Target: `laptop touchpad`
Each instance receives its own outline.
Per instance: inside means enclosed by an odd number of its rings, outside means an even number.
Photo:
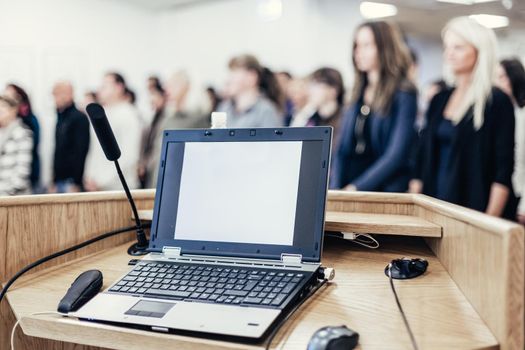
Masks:
[[[151,301],[147,301],[141,300],[132,307],[132,308],[125,312],[126,315],[131,315],[149,317],[161,318],[176,304],[172,303],[160,302]]]

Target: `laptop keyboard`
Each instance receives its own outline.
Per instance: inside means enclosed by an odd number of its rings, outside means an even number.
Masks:
[[[255,305],[273,307],[279,307],[305,278],[306,274],[287,270],[275,270],[241,267],[215,266],[192,264],[155,263],[140,263],[129,273],[117,283],[108,290],[112,292],[170,299],[242,305]]]

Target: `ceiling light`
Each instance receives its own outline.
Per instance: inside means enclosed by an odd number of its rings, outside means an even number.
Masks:
[[[513,6],[513,0],[502,0],[502,4],[505,9],[507,10],[511,10]]]
[[[363,17],[367,19],[371,19],[387,17],[393,16],[397,14],[397,7],[393,5],[389,4],[372,2],[365,1],[360,4],[360,12]]]
[[[259,0],[257,8],[258,15],[261,20],[266,22],[278,20],[282,16],[283,8],[282,0]]]
[[[478,14],[474,15],[471,15],[468,17],[476,21],[480,24],[486,27],[491,28],[500,28],[505,27],[509,25],[509,21],[508,17],[504,16],[491,15],[487,14]]]

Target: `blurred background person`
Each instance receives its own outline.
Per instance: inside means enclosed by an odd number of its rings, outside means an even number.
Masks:
[[[514,165],[514,112],[510,98],[500,90],[492,87],[497,63],[497,42],[493,31],[466,17],[459,17],[450,21],[443,30],[444,58],[454,77],[454,87],[438,93],[433,99],[427,112],[427,125],[421,135],[420,150],[422,155],[418,157],[417,172],[417,180],[411,181],[410,191],[423,193],[495,216],[502,216],[512,219],[516,218],[515,206],[513,205],[512,176]]]
[[[19,117],[19,102],[9,96],[4,95],[0,97],[0,196],[26,194],[31,193],[31,178],[30,180],[33,146],[33,139],[31,130],[23,122]]]
[[[99,103],[97,95],[95,91],[88,91],[83,94],[83,99],[81,102],[80,109],[85,113],[87,105],[88,105],[91,103]]]
[[[410,49],[411,64],[408,71],[408,79],[412,81],[412,82],[416,87],[418,86],[419,72],[419,59],[418,55],[414,49]]]
[[[147,88],[149,93],[155,93],[162,85],[160,78],[157,76],[149,76],[147,80]]]
[[[423,112],[418,115],[416,122],[416,130],[419,132],[424,128],[426,121],[425,113],[429,107],[430,103],[434,96],[443,91],[449,88],[449,87],[446,81],[442,79],[437,80],[433,81],[424,89],[421,104],[422,108],[421,109]]]
[[[136,95],[134,91],[128,87],[126,87],[125,94],[127,102],[128,102],[133,105],[136,105]]]
[[[162,130],[160,129],[166,117],[166,97],[165,92],[158,79],[154,85],[148,85],[148,90],[150,94],[150,102],[153,113],[153,117],[149,126],[145,131],[142,139],[140,160],[139,161],[138,174],[141,185],[141,188],[146,188],[154,183],[153,179],[151,179],[152,174],[155,173],[153,166],[157,166],[156,162],[152,161],[156,158],[152,156],[153,149],[160,152],[160,148],[153,146],[156,142],[160,143],[162,138]]]
[[[289,126],[296,127],[304,127],[307,123],[310,118],[315,112],[316,108],[309,103],[309,84],[310,80],[307,78],[295,78],[289,83],[288,94],[290,99],[293,105],[293,115]]]
[[[162,130],[182,129],[193,128],[206,128],[210,127],[210,118],[209,111],[205,112],[191,110],[187,105],[187,100],[191,85],[189,76],[185,70],[179,70],[172,74],[165,84],[165,107],[164,111],[165,115],[158,123],[158,128],[156,127],[151,136],[151,149],[148,153],[147,169],[148,173],[144,186],[147,188],[155,188],[158,174],[158,168],[161,152],[162,134]]]
[[[39,193],[42,191],[40,181],[40,175],[41,169],[39,152],[40,136],[40,125],[36,116],[34,115],[29,97],[25,90],[15,84],[7,84],[4,94],[18,102],[18,115],[26,126],[32,131],[33,142],[32,143],[32,157],[30,181],[31,183],[31,189],[33,193]]]
[[[410,168],[409,157],[412,151],[412,141],[414,137],[414,124],[417,112],[417,98],[416,89],[408,76],[411,63],[410,53],[397,26],[383,21],[364,23],[358,27],[354,40],[352,56],[355,73],[355,81],[352,93],[352,104],[344,119],[340,141],[335,153],[330,187],[349,190],[372,191],[403,192],[407,190],[410,177]]]
[[[340,125],[343,113],[345,90],[342,76],[338,70],[332,68],[324,67],[313,72],[310,78],[308,101],[311,107],[316,110],[307,122],[306,126],[329,126],[333,127],[333,144],[337,144],[339,139]]]
[[[293,103],[290,98],[289,93],[290,84],[293,79],[292,75],[286,71],[280,71],[275,74],[279,87],[284,97],[284,126],[289,126],[293,117],[294,109]]]
[[[119,162],[121,168],[130,188],[134,189],[139,187],[137,172],[140,150],[140,143],[142,132],[142,126],[139,112],[129,101],[126,91],[127,86],[122,75],[114,71],[105,75],[97,95],[100,102],[104,107],[114,134],[122,152]],[[122,186],[113,165],[106,158],[92,128],[91,129],[91,141],[86,163],[84,187],[87,191],[108,190],[121,190]]]
[[[512,58],[502,60],[497,69],[497,76],[496,85],[511,98],[514,106],[515,120],[515,163],[513,177],[513,189],[517,197],[517,219],[521,224],[525,224],[525,125],[525,70],[520,60],[516,58]]]
[[[222,98],[213,86],[208,86],[206,89],[206,93],[209,103],[209,107],[210,113],[217,110],[218,107],[222,101]]]
[[[48,191],[61,193],[70,192],[78,192],[83,190],[83,179],[86,156],[89,149],[90,137],[90,127],[89,122],[86,116],[76,108],[74,101],[74,93],[72,84],[67,81],[62,81],[55,84],[52,91],[55,103],[57,115],[57,120],[55,132],[55,146],[53,162],[53,185]]]
[[[449,89],[449,87],[446,81],[442,79],[440,79],[430,83],[426,89],[423,98],[427,106],[428,106],[433,98],[439,93],[445,90]]]
[[[241,55],[231,59],[229,63],[229,75],[226,88],[227,94],[230,98],[218,107],[218,111],[227,112],[227,126],[231,128],[254,127],[278,127],[284,125],[283,106],[284,102],[282,94],[274,74],[267,68],[263,67],[255,57],[251,55]]]
[[[210,127],[210,121],[209,109],[205,112],[190,109],[188,105],[188,97],[191,86],[190,78],[186,71],[180,70],[172,74],[170,78],[166,82],[165,86],[166,100],[166,110],[167,116],[161,126],[161,130],[168,129],[193,128]]]

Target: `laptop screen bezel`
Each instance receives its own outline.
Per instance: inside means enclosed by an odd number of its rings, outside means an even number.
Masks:
[[[158,176],[149,248],[149,252],[160,252],[164,246],[181,248],[181,254],[202,255],[210,255],[245,258],[268,259],[280,259],[282,254],[301,254],[305,262],[319,262],[321,258],[324,230],[326,196],[328,184],[328,170],[330,166],[330,154],[332,134],[332,127],[309,127],[307,128],[262,128],[240,129],[200,129],[164,130]],[[174,232],[159,232],[160,209],[166,164],[168,146],[170,142],[253,142],[256,141],[270,142],[275,141],[321,141],[321,155],[319,165],[319,177],[315,187],[315,215],[313,233],[313,244],[307,248],[303,247],[274,245],[268,244],[251,244],[231,242],[206,242],[200,245],[198,241],[190,242],[174,238]],[[297,205],[305,205],[298,201]]]

